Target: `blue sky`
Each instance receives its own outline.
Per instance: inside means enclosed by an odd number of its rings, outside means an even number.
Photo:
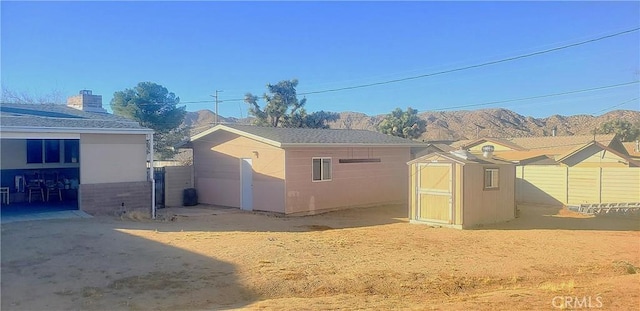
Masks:
[[[241,101],[245,93],[264,94],[266,84],[294,78],[299,80],[298,94],[400,79],[470,66],[576,43],[640,27],[640,2],[194,2],[13,2],[1,1],[1,86],[16,91],[42,95],[57,91],[67,96],[74,95],[84,88],[102,96],[107,108],[114,92],[133,87],[140,81],[155,81],[178,95],[189,111],[214,108],[213,103],[192,103],[211,100],[215,90],[221,90],[219,111],[222,116],[247,117],[247,105]],[[527,116],[542,117],[553,115],[591,114],[598,115],[614,109],[640,110],[640,88],[637,84],[566,95],[488,105],[484,103],[596,88],[640,80],[640,31],[630,33],[571,48],[488,66],[406,81],[342,91],[307,95],[307,110],[356,111],[371,115],[387,113],[397,107],[411,107],[422,111],[503,107]]]

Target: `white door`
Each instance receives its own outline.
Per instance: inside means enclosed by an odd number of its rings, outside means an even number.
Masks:
[[[240,172],[241,194],[241,209],[251,211],[253,207],[253,180],[252,176],[253,174],[252,163],[252,159],[244,158],[240,162]]]

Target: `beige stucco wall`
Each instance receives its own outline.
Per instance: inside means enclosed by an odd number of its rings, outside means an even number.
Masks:
[[[240,163],[242,158],[252,158],[253,172],[253,210],[270,211],[284,213],[285,202],[284,197],[285,190],[284,181],[285,176],[284,167],[284,150],[258,141],[235,134],[222,131],[218,131],[193,142],[195,186],[197,190],[200,203],[236,207],[240,207]]]
[[[462,224],[464,228],[485,224],[490,224],[504,222],[515,218],[515,166],[511,165],[496,165],[466,164],[463,169],[463,179],[461,183],[462,187],[462,194],[464,203],[463,208],[463,220]],[[496,190],[484,190],[484,170],[487,168],[499,168],[499,188]]]
[[[80,180],[82,184],[88,184],[147,181],[146,164],[147,155],[146,144],[146,136],[143,134],[139,135],[133,134],[81,134],[80,141]]]
[[[406,164],[410,159],[410,148],[403,148],[337,147],[333,148],[291,148],[286,150],[286,213],[314,213],[318,211],[348,207],[387,204],[407,204],[408,173]],[[332,181],[312,181],[312,161],[313,157],[330,157],[332,161]],[[339,159],[353,159],[356,158],[380,158],[382,162],[362,163],[339,163]]]
[[[63,155],[64,144],[61,143],[61,156],[60,154],[61,163],[31,163],[27,164],[27,152],[26,139],[0,139],[0,169],[37,169],[60,168],[75,168],[79,167],[79,163],[64,163],[64,159]]]

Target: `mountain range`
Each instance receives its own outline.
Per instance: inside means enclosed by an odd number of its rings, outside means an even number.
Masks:
[[[463,139],[473,139],[479,137],[509,137],[550,136],[555,128],[557,136],[578,135],[590,135],[591,131],[607,121],[616,119],[629,121],[633,124],[640,125],[640,111],[628,110],[615,110],[599,116],[583,115],[562,116],[556,115],[544,118],[535,118],[528,116],[524,116],[507,109],[497,108],[468,111],[427,112],[419,113],[419,117],[427,121],[427,130],[420,138],[425,141],[453,141]],[[378,124],[386,115],[369,116],[358,112],[339,112],[340,117],[337,121],[329,123],[330,128],[341,129],[363,129],[375,131]],[[209,128],[215,124],[215,113],[209,110],[201,110],[194,112],[188,112],[184,123],[192,128],[192,134],[200,132]],[[219,116],[218,123],[238,123],[247,124],[251,122],[251,118],[228,118]]]

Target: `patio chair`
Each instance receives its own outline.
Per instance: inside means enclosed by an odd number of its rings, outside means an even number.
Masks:
[[[61,200],[62,202],[62,194],[61,189],[58,182],[53,180],[49,180],[45,181],[46,194],[46,198],[47,202],[50,201],[50,197],[52,194],[57,196],[60,202]]]
[[[59,185],[59,176],[58,172],[54,171],[52,172],[46,172],[43,174],[44,180],[44,188],[46,191],[46,200],[49,201],[52,194],[57,196],[60,202],[62,199],[62,195],[61,188]]]
[[[45,201],[44,189],[42,187],[42,180],[37,177],[37,175],[34,175],[30,176],[25,176],[27,180],[27,185],[26,187],[28,191],[28,200],[31,204],[34,193],[35,194],[40,194],[41,201]]]

